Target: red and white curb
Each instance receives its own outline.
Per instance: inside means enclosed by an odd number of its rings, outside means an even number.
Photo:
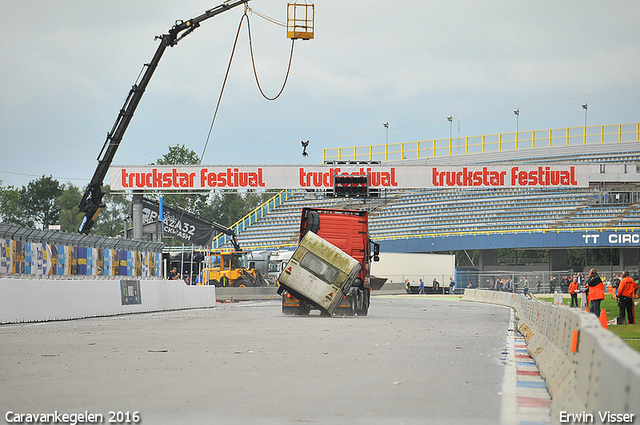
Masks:
[[[515,330],[515,316],[512,309],[505,349],[502,356],[505,367],[505,374],[503,380],[501,421],[501,425],[534,425],[551,423],[550,411],[551,399],[544,380],[541,376],[534,361],[528,353],[524,337]]]

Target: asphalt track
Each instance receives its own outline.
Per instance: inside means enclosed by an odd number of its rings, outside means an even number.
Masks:
[[[86,413],[103,415],[102,424],[121,413],[122,424],[136,412],[142,424],[277,424],[300,423],[331,424],[485,424],[518,423],[515,406],[505,407],[508,370],[507,354],[510,313],[508,308],[443,298],[411,297],[373,297],[369,317],[321,317],[314,311],[307,317],[282,316],[278,301],[246,302],[220,305],[216,308],[44,323],[0,326],[0,410],[4,422],[13,414]]]

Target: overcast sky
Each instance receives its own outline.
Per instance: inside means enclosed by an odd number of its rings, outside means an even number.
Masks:
[[[588,103],[588,125],[640,122],[640,0],[581,1],[565,0],[457,1],[393,0],[316,0],[315,40],[296,42],[289,81],[281,97],[273,103],[263,99],[255,84],[248,46],[247,26],[243,28],[222,102],[203,164],[320,164],[324,148],[385,143],[384,121],[389,123],[389,143],[449,137],[447,116],[454,116],[453,135],[468,136],[516,131],[515,108],[520,109],[519,130],[584,126],[583,103]],[[21,186],[43,175],[84,187],[93,175],[100,149],[144,63],[150,61],[158,45],[153,36],[167,32],[177,19],[186,20],[218,5],[221,1],[175,0],[0,0],[3,22],[3,41],[0,45],[0,179],[3,185]],[[167,49],[115,157],[114,164],[147,165],[168,152],[168,145],[182,144],[202,154],[243,8],[238,7],[208,20],[175,47]],[[291,43],[284,28],[250,14],[258,77],[267,95],[273,96],[280,89],[287,67]],[[253,0],[248,4],[256,11],[282,22],[286,21],[286,0]],[[302,158],[300,140],[310,140],[309,158]]]

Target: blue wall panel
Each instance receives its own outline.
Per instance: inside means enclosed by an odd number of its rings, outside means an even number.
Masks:
[[[378,241],[381,245],[381,252],[431,252],[465,250],[475,250],[509,248],[526,249],[524,248],[544,249],[613,247],[622,248],[640,247],[640,232],[553,232],[541,233],[519,233],[478,235],[441,236]]]

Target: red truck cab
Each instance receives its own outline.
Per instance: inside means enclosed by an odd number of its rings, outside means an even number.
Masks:
[[[360,263],[361,269],[351,288],[338,308],[335,314],[367,316],[370,303],[370,293],[371,289],[370,272],[371,261],[378,261],[379,245],[371,242],[369,237],[368,220],[368,210],[347,210],[304,207],[302,211],[299,239],[300,241],[309,230],[329,242]],[[299,300],[291,294],[283,292],[283,313],[306,314],[314,307],[303,300]]]

